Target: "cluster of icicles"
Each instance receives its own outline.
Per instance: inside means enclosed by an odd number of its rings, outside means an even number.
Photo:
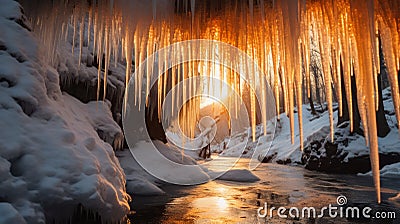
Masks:
[[[282,106],[289,117],[292,134],[291,139],[294,143],[294,106],[302,104],[302,94],[303,76],[307,82],[308,94],[310,94],[310,50],[319,50],[326,91],[326,100],[328,104],[332,141],[334,134],[333,107],[333,85],[338,97],[339,113],[342,113],[342,91],[346,90],[346,95],[351,119],[352,117],[351,75],[356,77],[358,105],[366,138],[366,143],[370,148],[371,161],[378,201],[380,202],[379,160],[376,118],[376,111],[378,107],[378,84],[377,75],[380,71],[380,65],[378,36],[380,36],[398,122],[400,121],[400,103],[397,71],[400,70],[400,2],[396,0],[322,0],[318,1],[292,0],[269,1],[265,0],[215,0],[209,1],[181,0],[173,1],[167,0],[139,1],[119,0],[61,1],[57,3],[39,3],[41,10],[31,10],[33,27],[49,49],[49,58],[53,58],[58,41],[65,39],[70,24],[73,28],[74,44],[91,46],[95,55],[105,55],[104,66],[102,57],[98,57],[99,69],[99,88],[106,90],[108,69],[113,62],[126,60],[126,82],[128,82],[133,71],[132,60],[136,68],[145,58],[161,48],[180,41],[194,39],[211,39],[228,43],[242,50],[251,56],[261,68],[267,78],[275,94],[277,113]],[[173,85],[190,76],[197,75],[190,66],[182,69],[171,77]],[[241,92],[240,78],[232,72],[224,78],[236,91]],[[167,78],[159,79],[158,86],[159,101],[157,107],[160,108],[162,96],[165,95]],[[300,142],[303,143],[302,124],[302,107],[298,107],[298,121],[300,132]],[[147,72],[134,78],[140,83],[144,80],[150,80],[151,72]],[[193,107],[186,110],[194,116],[186,116],[189,126],[197,113],[193,113]],[[254,97],[250,97],[252,118],[256,115]],[[35,9],[35,1],[26,1],[30,8]],[[317,49],[311,49],[311,35]],[[194,50],[190,50],[181,53],[196,54]],[[104,80],[104,86],[100,86],[100,75]],[[219,74],[227,74],[221,66]],[[137,100],[141,102],[141,94],[137,94]],[[209,69],[203,75],[211,75]],[[255,132],[255,121],[251,123]],[[284,96],[282,103],[279,96]],[[353,127],[352,118],[349,126]],[[148,65],[148,70],[154,65]],[[181,93],[174,96],[180,97]],[[105,70],[101,71],[103,65]]]

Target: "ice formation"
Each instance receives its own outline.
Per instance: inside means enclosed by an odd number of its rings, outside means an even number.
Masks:
[[[331,137],[333,141],[333,93],[332,84],[337,94],[346,88],[347,101],[352,114],[351,76],[355,76],[358,89],[358,104],[366,137],[369,147],[378,201],[380,201],[379,163],[375,112],[378,106],[377,81],[380,66],[378,37],[381,37],[384,56],[387,65],[398,124],[400,121],[400,99],[397,72],[400,68],[400,2],[396,0],[377,0],[297,1],[285,0],[275,1],[259,0],[255,1],[223,0],[211,1],[179,0],[175,1],[161,0],[148,1],[140,0],[131,1],[125,0],[63,1],[22,1],[32,21],[33,27],[47,47],[47,54],[50,61],[58,43],[67,35],[67,24],[73,24],[74,44],[82,45],[85,30],[94,33],[92,44],[94,53],[98,56],[99,76],[104,76],[104,86],[97,85],[99,89],[106,87],[108,69],[113,61],[126,60],[126,81],[143,59],[160,49],[178,41],[203,38],[226,42],[248,53],[260,66],[264,74],[252,74],[253,78],[249,82],[259,86],[264,91],[265,85],[256,82],[258,76],[268,76],[275,94],[277,109],[282,105],[290,118],[291,139],[294,143],[294,107],[301,104],[303,75],[309,81],[310,45],[310,35],[313,35],[320,57],[325,85],[330,118]],[[172,70],[172,83],[174,85],[186,78],[194,76],[199,69],[211,76],[211,66],[201,62],[190,62]],[[142,89],[149,92],[148,80],[157,66],[147,65],[146,72],[136,75],[137,102],[140,106]],[[234,72],[226,71],[222,66],[217,66],[221,78],[229,83],[236,91],[241,92],[241,81]],[[196,103],[183,110],[186,127],[196,120],[198,108]],[[158,82],[158,105],[152,105],[159,109],[166,91],[167,75]],[[255,96],[251,91],[251,123],[254,135],[255,129]],[[179,57],[186,54],[197,54],[196,49],[178,49],[172,55]],[[196,85],[183,86],[174,96],[177,100]],[[302,109],[298,107],[298,123],[300,131],[300,142],[303,142],[302,125]],[[341,86],[340,63],[343,62],[344,86]],[[163,65],[162,61],[169,58],[159,58],[158,67]],[[341,94],[338,94],[340,111],[342,107]],[[233,55],[219,55],[223,57],[236,57]],[[255,68],[247,68],[250,73]],[[283,102],[278,101],[283,94]],[[262,99],[263,106],[266,99]]]
[[[10,0],[0,0],[0,128],[0,223],[36,223],[55,222],[69,222],[79,204],[86,209],[95,213],[100,213],[103,222],[118,222],[123,219],[129,211],[129,197],[125,190],[125,176],[110,144],[100,139],[96,130],[102,132],[105,139],[113,143],[112,137],[121,132],[120,127],[114,122],[108,105],[104,102],[93,102],[85,104],[66,94],[61,93],[59,83],[59,74],[44,62],[36,40],[18,2]]]

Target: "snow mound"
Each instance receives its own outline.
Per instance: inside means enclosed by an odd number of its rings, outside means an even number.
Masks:
[[[159,141],[147,142],[142,141],[137,143],[133,149],[128,149],[121,151],[117,151],[116,154],[125,173],[127,181],[127,192],[132,195],[143,195],[148,196],[164,194],[166,193],[159,187],[165,184],[169,184],[164,180],[168,179],[169,175],[173,175],[178,177],[182,180],[189,182],[193,180],[200,180],[204,183],[211,179],[207,169],[197,164],[197,162],[189,156],[185,154],[173,145],[169,143],[165,144]],[[175,163],[183,165],[194,165],[196,169],[170,169],[169,164],[166,164],[153,156],[150,149],[156,145],[157,150],[167,159]],[[165,171],[161,175],[156,177],[152,175],[140,165],[147,162],[157,170]],[[140,152],[143,155],[139,157],[141,158],[145,157],[146,161],[137,162],[132,153]]]
[[[140,141],[132,148],[130,150],[137,162],[149,173],[153,175],[162,182],[166,182],[175,184],[188,185],[203,183],[208,182],[210,179],[209,175],[198,165],[194,159],[184,154],[172,145],[166,144],[159,141],[154,141],[150,142]]]
[[[400,202],[400,193],[395,196],[388,199],[391,201]]]
[[[250,171],[246,169],[232,169],[234,170],[229,170],[217,178],[217,179],[222,180],[240,182],[256,182],[260,180],[260,178],[255,175]]]
[[[166,193],[159,188],[161,182],[157,179],[151,175],[146,172],[136,161],[133,157],[129,149],[126,149],[122,151],[117,151],[116,154],[125,173],[127,182],[127,193],[134,196],[137,195],[150,196],[161,195]]]
[[[89,120],[91,124],[95,129],[101,139],[113,146],[113,148],[117,150],[123,148],[124,138],[123,132],[118,124],[114,121],[110,110],[110,106],[106,102],[96,101],[91,101],[85,106],[87,107],[85,117]],[[74,102],[78,102],[76,98]],[[71,99],[74,99],[72,96]]]
[[[72,97],[61,93],[59,85],[59,75],[56,70],[44,64],[36,39],[31,33],[17,2],[9,0],[0,0],[0,144],[0,219],[14,223],[43,223],[49,220],[56,222],[67,221],[80,204],[87,210],[101,214],[103,221],[121,221],[129,211],[129,196],[125,191],[125,176],[109,143],[114,144],[115,138],[122,131],[112,119],[108,106],[104,103],[94,103],[84,104]],[[102,132],[108,144],[98,137]],[[103,121],[108,125],[102,126]]]
[[[14,223],[25,224],[26,222],[25,220],[19,213],[11,204],[7,203],[0,203],[0,223]]]
[[[165,194],[165,192],[159,188],[159,187],[147,180],[147,179],[139,177],[136,176],[131,179],[127,179],[127,192],[131,195],[153,196],[161,195]]]
[[[381,177],[392,178],[400,178],[400,163],[395,163],[393,164],[387,165],[383,167],[380,171],[380,173]],[[372,172],[371,171],[364,174],[359,174],[357,175],[364,176],[372,176]]]

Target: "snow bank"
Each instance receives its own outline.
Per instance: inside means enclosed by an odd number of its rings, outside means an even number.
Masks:
[[[382,177],[393,178],[400,178],[400,163],[395,163],[393,164],[387,165],[383,167],[380,171],[381,178]],[[357,175],[364,176],[372,176],[372,172],[371,171],[364,174],[359,174]]]
[[[370,151],[366,143],[365,137],[357,133],[351,134],[349,128],[349,122],[344,122],[340,128],[336,128],[334,135],[335,141],[332,143],[329,139],[322,136],[308,142],[305,146],[301,159],[301,163],[304,164],[307,169],[339,173],[353,173],[355,174],[368,172],[371,168],[369,155]],[[386,118],[390,129],[391,129],[387,136],[378,138],[378,142],[381,167],[395,163],[400,162],[400,143],[394,109],[389,88],[383,90],[383,100]]]
[[[140,141],[130,150],[136,161],[149,173],[153,175],[158,179],[164,182],[183,185],[187,185],[198,184],[207,182],[211,179],[208,174],[204,172],[202,168],[190,157],[185,155],[178,149],[171,145],[165,144],[159,141],[154,141],[150,142]]]
[[[379,148],[379,153],[381,154],[400,153],[400,140],[399,133],[397,127],[397,120],[395,116],[395,111],[390,89],[390,86],[382,91],[383,102],[385,111],[385,115],[389,126],[391,130],[388,135],[382,138],[380,137],[378,138]],[[366,142],[364,137],[358,135],[357,138],[352,138],[345,150],[348,154],[346,160],[346,161],[350,158],[352,158],[365,155],[369,155],[369,149],[364,142]]]
[[[282,114],[280,116],[280,120],[276,126],[275,135],[271,145],[270,146],[271,141],[268,136],[263,136],[262,132],[263,130],[262,125],[258,125],[256,131],[259,142],[252,143],[251,134],[247,131],[235,135],[230,139],[229,143],[223,143],[218,147],[214,147],[214,151],[221,152],[219,155],[229,157],[250,157],[252,156],[257,145],[258,144],[259,149],[268,150],[267,157],[270,157],[271,162],[283,161],[300,162],[301,160],[300,141],[299,134],[297,113],[294,114],[295,128],[294,132],[295,138],[294,144],[291,143],[290,120],[286,115]],[[324,138],[329,134],[329,119],[328,112],[323,113],[317,117],[312,115],[307,105],[303,105],[303,121],[304,145],[313,140],[313,139]],[[226,149],[221,145],[226,144]],[[258,158],[262,160],[264,158]]]
[[[48,220],[60,221],[68,219],[80,203],[86,209],[101,214],[103,221],[120,221],[129,211],[128,202],[130,198],[125,191],[125,176],[109,143],[114,143],[111,136],[116,137],[121,131],[111,117],[108,105],[101,103],[84,104],[70,96],[61,94],[59,86],[59,75],[56,70],[44,65],[37,43],[25,22],[18,3],[10,0],[0,0],[0,143],[0,221],[19,223],[42,223]],[[109,144],[98,138],[101,132]]]
[[[307,169],[312,169],[335,172],[349,172],[354,173],[367,171],[369,164],[369,150],[364,137],[358,134],[351,135],[348,127],[335,128],[335,139],[334,143],[330,143],[329,136],[330,131],[329,124],[329,115],[327,111],[323,112],[316,116],[312,115],[308,105],[303,105],[303,116],[304,152],[300,151],[300,144],[297,113],[294,114],[295,128],[294,132],[295,138],[294,144],[291,143],[290,121],[288,117],[283,114],[280,115],[280,122],[277,123],[275,137],[266,157],[259,159],[265,162],[274,162],[286,164],[305,164]],[[392,98],[389,87],[383,91],[383,97],[386,117],[391,130],[388,135],[382,138],[378,138],[379,144],[379,152],[381,156],[381,164],[388,164],[399,161],[400,143]],[[257,145],[267,151],[269,146],[269,139],[261,135],[262,131],[261,124],[257,128],[257,137],[260,138],[258,143],[253,143],[248,139],[252,137],[247,131],[235,135],[230,139],[230,143],[226,141],[212,148],[214,152],[218,152],[220,156],[231,157],[250,157],[253,153]],[[335,105],[334,118],[336,124],[337,114],[337,105]],[[352,162],[357,163],[357,166],[352,166]],[[347,168],[351,166],[352,170]]]
[[[129,149],[124,149],[126,150],[116,152],[116,156],[117,156],[124,171],[126,176],[127,186],[127,193],[133,196],[137,195],[150,196],[161,195],[166,193],[158,187],[163,183],[151,175],[146,172],[136,161],[133,157]]]
[[[2,202],[1,204],[0,202],[0,223],[12,223],[25,224],[26,222],[24,218],[21,215],[11,204]]]
[[[400,202],[400,193],[395,196],[388,199],[391,201]]]
[[[295,131],[294,129],[295,140],[294,144],[291,143],[290,120],[288,117],[283,114],[280,115],[280,123],[278,123],[273,142],[268,155],[275,155],[272,161],[281,161],[300,162],[301,160],[300,141],[298,123],[298,113],[295,113],[294,116],[295,125],[294,123]],[[304,139],[303,146],[307,145],[307,143],[320,138],[324,138],[328,136],[330,131],[329,128],[329,114],[327,110],[318,116],[312,115],[308,105],[303,105],[302,112],[303,110],[303,131]],[[335,119],[337,112],[334,112]]]
[[[146,179],[144,178],[139,177],[135,175],[133,178],[131,178],[127,179],[127,194],[128,192],[131,196],[132,195],[153,196],[166,194],[166,193],[157,186]]]

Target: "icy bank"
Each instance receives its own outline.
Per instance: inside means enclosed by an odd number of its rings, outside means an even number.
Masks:
[[[340,127],[335,128],[334,143],[331,142],[329,136],[329,115],[327,111],[319,113],[317,116],[311,114],[311,111],[308,105],[303,105],[304,151],[300,151],[299,130],[295,123],[295,141],[292,145],[290,138],[290,126],[289,118],[283,114],[279,117],[281,118],[276,127],[275,137],[270,148],[268,142],[263,139],[261,126],[257,126],[257,136],[261,136],[258,143],[249,141],[249,134],[245,132],[234,135],[231,139],[226,139],[224,143],[212,147],[215,152],[219,152],[220,156],[233,157],[250,157],[254,152],[256,146],[268,151],[267,156],[259,159],[265,162],[271,162],[283,164],[295,164],[304,165],[307,169],[327,172],[342,173],[364,173],[371,170],[369,155],[369,149],[365,144],[365,137],[359,134],[351,134],[348,127],[345,123]],[[386,165],[400,162],[400,140],[396,126],[395,110],[393,104],[390,89],[388,88],[382,91],[386,118],[391,130],[386,137],[378,138],[379,144],[380,164],[381,168]],[[335,106],[334,117],[337,118],[337,106]],[[297,113],[295,113],[295,122],[297,122]]]
[[[387,165],[383,167],[380,171],[382,177],[393,178],[399,178],[400,180],[400,163],[395,163],[393,164]],[[365,176],[372,176],[372,172],[368,172],[364,174],[360,174],[358,175]]]
[[[315,138],[307,142],[302,155],[301,162],[308,169],[327,172],[342,173],[350,173],[354,174],[367,172],[371,170],[370,158],[369,154],[371,152],[365,143],[366,141],[365,137],[357,133],[350,134],[349,125],[347,121],[335,129],[335,141],[331,142],[328,138],[324,137]],[[385,137],[378,137],[379,157],[379,161],[380,169],[387,165],[400,162],[400,139],[398,133],[397,124],[395,116],[395,109],[392,100],[390,88],[387,88],[382,91],[382,96],[385,115],[389,125],[390,131]]]
[[[256,135],[259,139],[258,143],[250,141],[251,135],[247,132],[239,133],[217,146],[212,147],[215,151],[220,152],[220,156],[233,157],[243,157],[247,158],[252,156],[256,147],[259,147],[268,151],[265,160],[269,162],[285,163],[300,162],[301,158],[299,132],[297,122],[298,122],[297,113],[294,114],[295,128],[294,132],[295,134],[295,140],[294,144],[291,143],[290,132],[290,120],[286,115],[282,114],[280,116],[280,121],[276,124],[275,135],[271,145],[270,141],[262,133],[263,129],[261,125],[257,126],[256,131]],[[316,138],[326,137],[329,133],[329,119],[327,110],[318,117],[313,116],[308,109],[307,105],[303,105],[303,133],[305,137],[304,145]],[[223,146],[225,144],[227,146],[225,150]],[[258,159],[262,160],[265,158],[260,158]]]
[[[110,144],[120,144],[115,140],[122,132],[112,119],[109,107],[106,103],[94,103],[84,104],[72,97],[61,93],[59,85],[59,75],[56,70],[43,63],[37,41],[31,32],[19,5],[16,1],[0,0],[0,156],[0,223],[41,223],[52,220],[57,221],[67,220],[80,203],[87,210],[100,213],[103,221],[120,221],[129,211],[128,202],[130,198],[125,191],[125,176]],[[100,132],[108,143],[99,138]]]

